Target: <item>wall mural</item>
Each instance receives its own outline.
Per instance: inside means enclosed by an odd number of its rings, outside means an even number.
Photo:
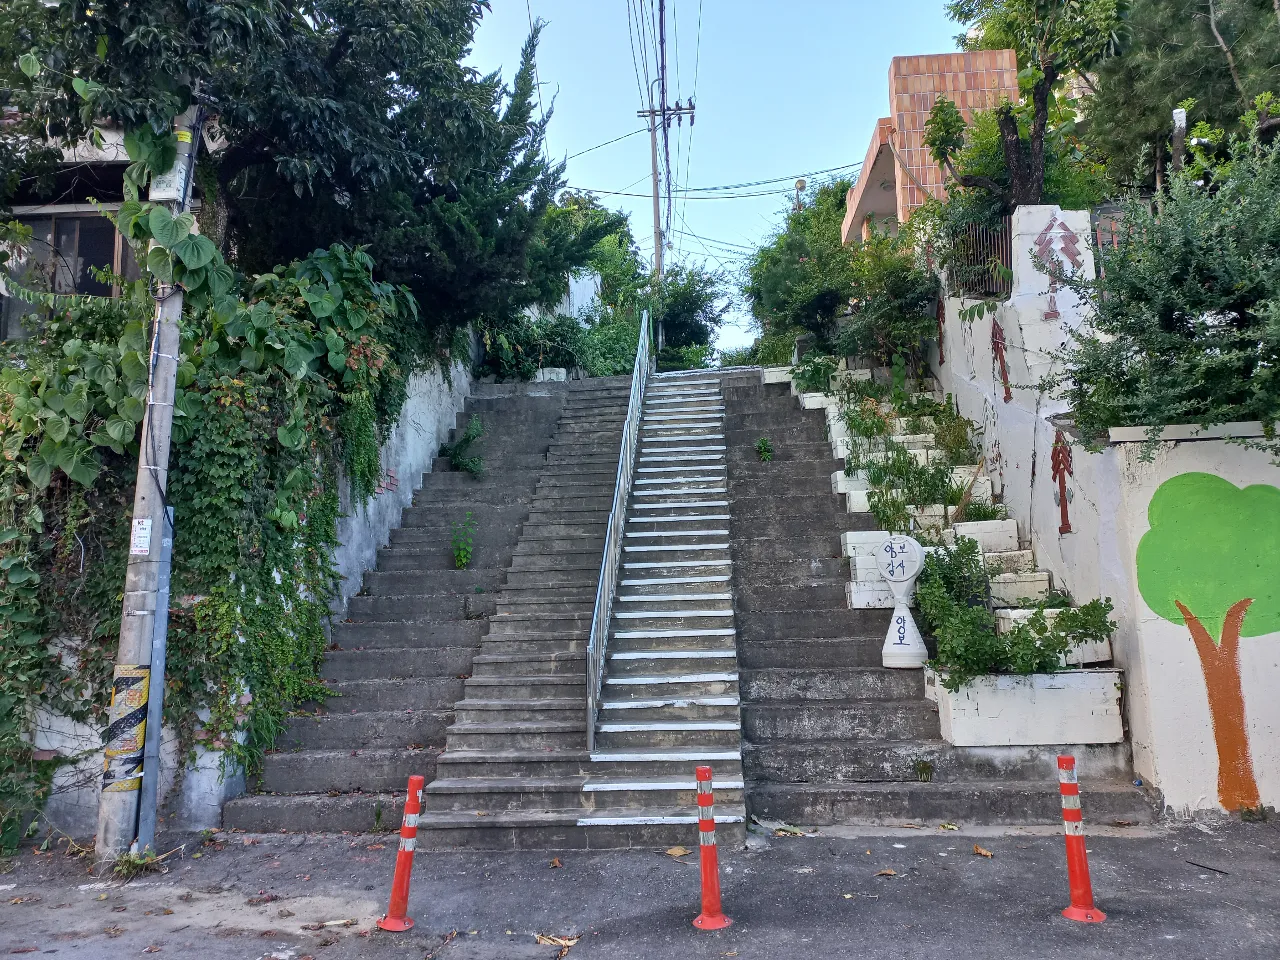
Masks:
[[[1174,476],[1158,487],[1148,507],[1149,530],[1141,539],[1136,554],[1138,585],[1144,601],[1160,618],[1187,626],[1202,667],[1219,764],[1218,789],[1220,804],[1229,811],[1259,807],[1260,798],[1251,758],[1239,659],[1239,639],[1280,632],[1280,487],[1262,484],[1241,488],[1215,475],[1195,472]]]

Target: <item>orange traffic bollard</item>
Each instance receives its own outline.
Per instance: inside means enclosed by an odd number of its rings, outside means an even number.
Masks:
[[[425,781],[423,776],[414,775],[409,778],[408,791],[400,835],[400,841],[393,880],[388,913],[376,922],[379,928],[391,931],[406,931],[414,925],[414,921],[406,915],[412,869],[416,844],[416,835]]]
[[[715,834],[714,803],[712,780],[712,767],[699,765],[696,769],[702,905],[702,913],[692,922],[695,927],[708,930],[721,929],[730,925],[733,921],[725,915],[722,910],[718,863],[718,851]]]
[[[1061,793],[1071,904],[1062,911],[1064,917],[1080,922],[1099,923],[1106,919],[1106,915],[1095,907],[1090,879],[1082,817],[1079,788],[1074,757],[1063,755],[1057,758]]]

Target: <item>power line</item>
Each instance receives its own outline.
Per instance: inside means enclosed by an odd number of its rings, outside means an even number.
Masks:
[[[689,99],[691,104],[696,101],[697,90],[700,67],[700,45],[702,26],[703,0],[699,0],[698,15],[695,50],[695,67],[693,89]],[[684,182],[687,187],[689,181],[694,134],[694,125],[691,121],[685,159],[685,173]],[[688,209],[686,203],[683,209]]]
[[[797,179],[818,176],[824,174],[848,170],[862,166],[861,162],[831,168],[770,179],[739,183],[704,187],[690,187],[685,189],[689,192],[707,192],[731,190],[749,188],[790,181]]]
[[[641,104],[643,107],[645,100],[644,88],[641,82],[639,62],[636,55],[635,32],[633,28],[633,7],[632,0],[627,0],[627,20],[630,50]]]
[[[619,142],[641,133],[647,132],[647,127],[638,129],[629,133],[578,152],[565,158],[566,162],[575,158],[602,148]]]

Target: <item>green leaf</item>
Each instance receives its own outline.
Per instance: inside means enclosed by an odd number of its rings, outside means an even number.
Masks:
[[[30,480],[37,488],[42,489],[47,487],[52,477],[53,465],[38,452],[28,458],[26,464],[26,471]]]
[[[41,65],[37,56],[33,52],[29,52],[19,57],[19,67],[26,76],[30,78],[35,78],[41,73]]]
[[[125,378],[131,381],[136,381],[146,382],[149,378],[149,371],[147,363],[139,351],[131,351],[123,354],[120,361],[121,371]]]
[[[139,422],[143,419],[145,411],[145,405],[138,399],[132,396],[128,396],[121,399],[117,405],[116,409],[118,414],[125,419],[135,423]]]
[[[128,442],[132,440],[136,430],[136,422],[114,415],[107,419],[104,429],[109,440],[117,444]]]
[[[209,238],[198,234],[187,236],[176,244],[173,249],[174,254],[179,257],[188,269],[195,270],[212,262],[217,257],[217,249]]]
[[[253,347],[247,346],[241,351],[240,361],[241,367],[246,370],[252,372],[257,371],[261,367],[263,358],[261,353]]]
[[[235,283],[235,276],[233,270],[224,263],[220,263],[207,273],[207,280],[211,296],[216,299],[224,296],[231,291]]]
[[[73,90],[84,100],[90,102],[96,98],[104,89],[102,85],[92,80],[85,81],[83,78],[75,77],[72,82]]]
[[[324,339],[329,353],[342,353],[346,345],[342,337],[331,329],[326,331]]]
[[[26,584],[35,584],[39,582],[40,578],[36,572],[25,566],[15,566],[9,569],[7,576],[10,583],[15,585]]]
[[[196,366],[191,361],[185,361],[178,366],[176,377],[176,385],[180,388],[184,388],[190,385],[195,379],[197,372]]]
[[[21,536],[21,531],[13,528],[8,528],[0,531],[0,545],[5,544],[17,539]],[[300,468],[294,468],[290,475],[292,478],[292,473],[297,471]],[[286,480],[286,487],[288,484],[288,480]]]
[[[174,218],[163,205],[156,205],[151,208],[148,218],[148,225],[155,240],[161,246],[172,250],[185,238],[190,234],[194,223],[194,217],[188,212]]]
[[[143,323],[139,321],[132,321],[126,325],[118,342],[118,346],[121,352],[131,350],[142,352],[146,352],[148,347],[147,330]]]
[[[328,362],[331,368],[335,370],[345,370],[347,358],[345,354],[334,352],[330,352],[327,357]]]
[[[169,283],[173,281],[173,265],[168,252],[160,246],[150,248],[147,256],[146,263],[147,269],[163,283]]]
[[[70,426],[68,420],[60,416],[55,416],[49,418],[45,423],[45,434],[56,442],[61,442],[67,437]]]
[[[285,425],[277,428],[277,438],[280,444],[288,449],[295,450],[300,449],[304,442],[306,434],[300,427],[292,427]]]
[[[105,62],[108,49],[108,41],[106,35],[100,35],[97,40],[96,49],[96,54],[99,61]]]

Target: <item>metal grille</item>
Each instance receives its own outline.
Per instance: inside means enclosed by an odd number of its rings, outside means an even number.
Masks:
[[[650,369],[650,322],[647,310],[642,316],[631,385],[627,416],[622,434],[613,502],[608,521],[587,653],[587,742],[589,750],[593,750],[598,705],[602,689],[605,659],[612,605],[614,600],[623,539],[626,509],[630,494],[645,390]]]
[[[1012,245],[1011,216],[1005,216],[1000,226],[994,228],[976,224],[967,224],[957,242],[957,261],[950,270],[950,293],[957,294],[1002,297],[1011,293]]]

